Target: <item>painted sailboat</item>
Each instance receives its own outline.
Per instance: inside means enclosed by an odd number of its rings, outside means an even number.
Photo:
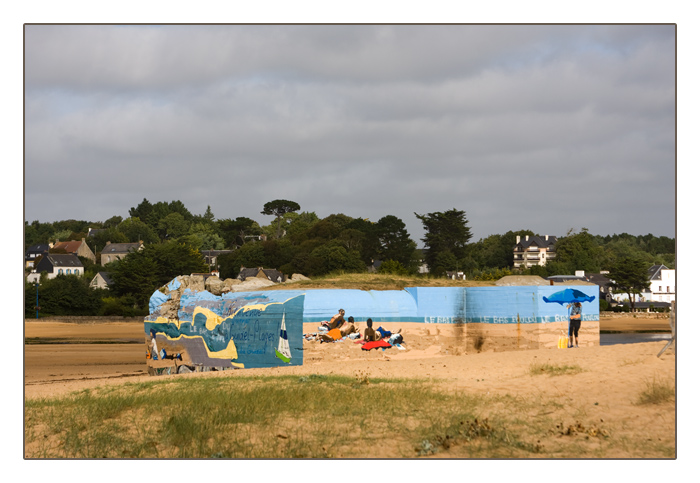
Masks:
[[[290,364],[291,358],[291,353],[288,340],[285,322],[285,314],[283,313],[282,323],[281,324],[279,341],[277,349],[275,351],[276,356],[283,361]]]

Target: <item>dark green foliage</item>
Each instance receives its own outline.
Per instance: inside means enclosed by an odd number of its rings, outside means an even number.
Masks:
[[[400,263],[403,267],[407,267],[411,265],[412,256],[416,248],[416,244],[411,239],[402,220],[392,215],[388,215],[378,220],[376,224],[376,233],[379,244],[379,249],[378,258],[381,260],[394,260]]]
[[[261,214],[268,215],[275,215],[277,222],[277,227],[276,238],[280,238],[281,234],[281,219],[286,213],[295,212],[300,210],[300,205],[293,201],[277,199],[269,202],[265,204]]]
[[[221,278],[233,278],[237,276],[241,266],[275,268],[286,274],[323,275],[336,270],[363,272],[377,259],[386,262],[384,270],[416,272],[422,253],[408,234],[402,220],[389,214],[374,222],[337,213],[321,219],[313,212],[296,213],[300,208],[297,203],[285,200],[275,200],[266,204],[262,213],[276,216],[274,223],[263,228],[251,218],[241,217],[216,220],[209,205],[203,215],[193,216],[181,201],[151,203],[145,197],[139,205],[128,210],[130,217],[112,216],[103,223],[69,220],[50,223],[24,222],[24,248],[36,244],[84,237],[97,256],[107,242],[120,243],[143,241],[147,249],[143,255],[122,266],[124,276],[119,285],[120,292],[111,294],[110,310],[117,312],[134,305],[123,297],[136,297],[141,308],[155,289],[179,275],[208,271],[197,249],[236,249],[233,253],[219,257]],[[453,210],[417,215],[425,229],[426,260],[434,274],[442,276],[445,271],[462,270],[474,278],[505,272],[513,267],[513,252],[516,236],[535,235],[532,230],[521,230],[492,235],[469,244],[472,235],[463,211]],[[675,268],[675,239],[648,235],[633,236],[625,233],[605,236],[593,236],[584,228],[578,233],[571,231],[557,241],[557,258],[543,267],[537,266],[518,272],[543,276],[572,274],[577,270],[592,272],[611,269],[620,259],[639,259],[646,269],[656,263]],[[97,271],[107,268],[86,264],[86,278],[91,279]],[[93,237],[86,236],[89,228],[105,229]],[[259,241],[252,236],[267,234],[269,240]],[[187,256],[177,252],[176,246],[186,247]]]
[[[577,270],[583,270],[587,272],[595,273],[600,272],[604,258],[604,253],[593,235],[589,234],[587,228],[582,228],[581,232],[577,233],[570,232],[564,237],[558,239],[555,246],[557,261],[568,268],[565,273],[573,273]]]
[[[39,296],[40,316],[54,315],[59,316],[73,315],[80,316],[96,315],[102,306],[101,297],[103,291],[91,289],[87,278],[73,275],[59,275],[51,280],[43,276],[39,288]],[[36,303],[36,288],[33,284],[25,283],[25,317],[36,317],[35,307]]]
[[[514,260],[513,255],[513,249],[516,244],[516,237],[519,236],[523,237],[527,235],[532,236],[536,234],[530,230],[520,230],[516,231],[509,231],[502,235],[492,235],[475,243],[469,244],[466,258],[462,260],[460,268],[466,271],[475,269],[496,268],[512,268]]]
[[[360,253],[356,250],[349,251],[338,242],[331,242],[320,246],[311,252],[307,261],[308,273],[315,276],[326,274],[335,271],[342,271],[354,273],[366,272],[367,268],[360,256]]]
[[[130,241],[128,237],[117,228],[110,228],[96,233],[86,241],[95,254],[97,256],[105,247],[108,241],[112,243],[127,243]]]
[[[395,260],[388,259],[383,261],[377,271],[377,273],[384,274],[405,275],[409,275],[409,271],[399,262]]]
[[[110,290],[118,296],[125,296],[127,295],[135,297],[138,305],[142,307],[147,306],[150,297],[156,289],[162,285],[158,283],[158,267],[155,261],[144,251],[132,252],[124,258],[115,262],[109,264],[105,267],[111,274],[112,279],[114,283]]]
[[[245,217],[238,217],[234,220],[228,219],[217,220],[216,224],[219,232],[222,236],[224,240],[224,246],[227,248],[232,248],[235,246],[241,246],[246,243],[246,236],[251,235],[259,235],[261,232],[259,225],[252,219]]]
[[[159,243],[159,238],[157,232],[151,227],[138,218],[131,217],[123,221],[117,226],[117,230],[125,236],[127,241],[125,242],[136,243],[140,241],[146,244]],[[111,239],[110,242],[115,243],[115,240]]]
[[[319,221],[318,216],[313,212],[304,212],[300,213],[287,213],[284,218],[289,220],[289,222],[286,226],[287,235],[286,236],[293,244],[297,245],[307,240],[308,238],[307,232],[313,225]]]
[[[236,251],[231,253],[225,254],[220,255],[217,259],[218,266],[220,275],[220,279],[224,280],[230,278],[234,279],[238,276],[240,269],[241,265],[239,264],[236,255],[237,255]]]
[[[130,295],[136,298],[137,304],[141,307],[147,306],[150,298],[154,291],[179,275],[208,272],[209,269],[201,253],[190,246],[176,242],[166,242],[168,243],[150,245],[146,246],[144,250],[131,253],[121,260],[108,264],[107,268],[111,273],[114,284],[111,290],[118,296]]]
[[[422,223],[426,231],[426,235],[422,240],[427,248],[426,260],[432,273],[441,274],[441,269],[453,262],[446,257],[443,252],[449,252],[457,259],[464,259],[467,255],[467,244],[471,237],[471,230],[467,225],[468,221],[464,211],[453,209],[448,211],[429,213],[425,215],[414,214]],[[439,264],[437,257],[443,254]]]
[[[451,251],[447,250],[443,250],[442,252],[438,253],[433,264],[434,265],[429,265],[431,273],[442,276],[448,271],[454,271],[458,270],[458,262],[457,258]]]
[[[630,302],[632,311],[634,311],[634,299],[633,295],[638,294],[645,289],[649,287],[650,283],[648,276],[649,265],[642,258],[628,257],[624,257],[616,261],[609,272],[608,277],[611,281],[611,286],[616,293],[623,293],[628,295]]]

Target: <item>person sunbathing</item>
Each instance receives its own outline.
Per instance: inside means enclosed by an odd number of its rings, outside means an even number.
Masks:
[[[391,331],[384,330],[381,326],[376,329],[379,338],[382,339],[393,336]],[[401,329],[400,329],[394,334],[399,334],[401,333]]]
[[[329,330],[328,334],[322,334],[319,339],[323,342],[330,342],[338,340],[351,334],[359,331],[354,324],[354,319],[351,315],[343,324],[340,328],[336,328]]]
[[[373,322],[371,318],[367,318],[367,327],[364,333],[364,341],[368,342],[385,339],[400,334],[401,328],[395,333],[385,330],[380,326],[377,330],[373,329]]]

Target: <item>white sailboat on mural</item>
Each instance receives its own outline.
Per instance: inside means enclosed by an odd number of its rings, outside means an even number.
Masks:
[[[291,353],[287,336],[285,321],[285,314],[283,313],[282,323],[281,324],[279,341],[277,349],[275,351],[277,357],[286,363],[290,363],[291,359]]]

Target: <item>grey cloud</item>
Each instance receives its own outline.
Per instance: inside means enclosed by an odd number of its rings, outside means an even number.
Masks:
[[[414,214],[456,208],[465,210],[477,238],[522,227],[558,236],[579,220],[593,232],[673,232],[674,200],[652,201],[641,194],[652,189],[675,190],[675,31],[669,26],[28,26],[26,30],[26,166],[33,174],[26,186],[27,218],[40,220],[74,218],[101,220],[125,212],[145,197],[152,201],[180,199],[194,212],[203,212],[209,203],[217,217],[248,216],[265,223],[260,207],[272,198],[293,199],[323,217],[338,211],[375,220],[391,213],[405,220],[417,242],[423,232]],[[79,194],[55,191],[57,182],[64,185],[79,178],[93,202],[81,205]],[[616,206],[635,206],[648,217],[622,216]],[[554,198],[556,205],[536,208]]]

